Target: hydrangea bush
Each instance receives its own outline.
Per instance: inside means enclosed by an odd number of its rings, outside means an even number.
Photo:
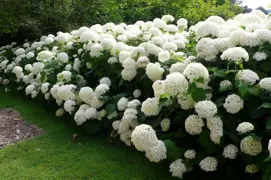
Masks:
[[[33,43],[27,42],[20,47],[14,43],[0,48],[0,81],[6,88],[6,92],[15,87],[18,91],[24,91],[26,95],[35,98],[39,97],[59,106],[55,116],[70,114],[78,126],[84,127],[90,134],[106,129],[112,131],[112,137],[118,137],[128,146],[134,146],[137,150],[145,153],[146,158],[153,162],[165,161],[169,163],[169,170],[173,177],[191,179],[203,176],[221,179],[240,179],[240,178],[269,180],[271,175],[271,69],[271,18],[260,11],[256,10],[248,14],[239,14],[235,18],[226,21],[219,16],[213,16],[188,28],[186,19],[175,20],[170,14],[147,22],[139,21],[132,25],[108,23],[104,25],[97,24],[90,27],[82,27],[69,33],[60,32],[55,36],[50,34]]]

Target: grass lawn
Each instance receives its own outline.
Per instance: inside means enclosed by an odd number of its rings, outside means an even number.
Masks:
[[[120,143],[112,144],[109,143],[106,136],[93,136],[91,137],[79,134],[76,142],[72,142],[72,134],[78,130],[66,122],[72,119],[58,118],[54,116],[54,112],[46,110],[36,102],[28,99],[15,93],[8,93],[4,92],[3,88],[0,88],[0,107],[10,107],[14,108],[20,112],[27,122],[35,124],[44,130],[45,134],[36,138],[23,141],[16,144],[7,146],[0,150],[0,179],[7,180],[57,180],[61,179],[70,180],[80,179],[103,180],[168,180],[172,179],[166,164],[157,164],[149,162],[145,157],[143,153],[138,152],[133,148],[129,148]]]

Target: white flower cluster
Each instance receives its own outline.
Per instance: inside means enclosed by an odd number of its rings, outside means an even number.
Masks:
[[[226,146],[223,151],[223,156],[226,158],[231,159],[235,159],[237,155],[238,151],[238,149],[235,145],[231,144],[230,144]]]
[[[222,52],[221,59],[233,62],[238,64],[244,62],[248,62],[249,58],[249,53],[242,47],[254,47],[259,46],[266,42],[270,43],[271,39],[270,20],[267,15],[258,10],[253,10],[252,12],[245,14],[241,14],[237,15],[234,19],[230,19],[226,21],[220,17],[216,16],[212,16],[206,19],[205,21],[197,23],[195,26],[191,26],[190,29],[191,33],[195,32],[196,36],[199,40],[196,47],[197,56],[207,61],[215,61],[218,59],[218,55]],[[257,61],[267,60],[268,56],[265,52],[255,52],[252,58]]]
[[[227,95],[229,96],[225,99],[225,103],[223,105],[227,112],[232,114],[236,114],[237,113],[242,109],[243,109],[244,105],[244,101],[241,98],[241,97],[235,94],[230,94],[232,95]]]
[[[212,157],[208,157],[204,158],[204,159],[200,161],[199,165],[202,170],[208,172],[215,171],[217,168],[218,160],[217,162],[216,158]]]
[[[167,152],[166,147],[163,141],[157,139],[155,131],[153,130],[151,126],[144,124],[137,126],[132,133],[131,138],[132,143],[134,144],[137,150],[146,152],[146,154],[145,154],[148,159],[153,162],[158,162],[164,159],[166,159],[167,156],[166,153]]]
[[[176,160],[170,164],[169,169],[170,169],[169,171],[171,172],[173,177],[176,177],[181,179],[183,178],[183,174],[187,171],[187,168],[182,159],[178,159]]]
[[[251,136],[246,136],[248,137],[243,138],[241,141],[240,145],[241,151],[245,153],[246,154],[253,156],[255,156],[261,153],[262,151],[262,145],[260,141],[256,140]]]
[[[254,128],[253,124],[252,124],[248,122],[243,122],[238,125],[236,130],[240,133],[242,133],[243,134],[254,130]]]
[[[253,174],[259,171],[259,168],[255,165],[257,164],[250,164],[245,167],[245,172],[251,174]]]

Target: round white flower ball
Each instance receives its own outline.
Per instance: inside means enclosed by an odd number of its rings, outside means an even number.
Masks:
[[[117,106],[119,111],[124,111],[126,108],[129,101],[127,98],[123,97],[118,101]]]
[[[227,90],[231,89],[233,86],[231,82],[232,81],[226,80],[224,80],[220,82],[219,86],[220,90],[224,91]]]
[[[254,164],[250,164],[245,167],[245,172],[251,174],[253,174],[259,171],[259,168]]]
[[[150,147],[154,146],[157,142],[158,140],[156,136],[156,134],[154,130],[151,126],[145,124],[141,124],[141,125],[135,127],[135,128],[131,135],[131,140],[132,142],[135,146],[137,150],[141,151],[145,151]]]
[[[59,60],[64,63],[67,63],[69,61],[69,57],[67,53],[63,52],[59,53],[58,52],[58,56],[57,54]]]
[[[192,135],[197,135],[201,133],[202,131],[202,127],[204,126],[204,122],[203,122],[202,118],[199,117],[195,115],[190,115],[185,121],[185,128],[186,132],[187,132]]]
[[[226,158],[231,159],[235,159],[237,155],[238,151],[238,149],[235,145],[231,144],[230,144],[226,146],[223,151],[223,156]]]
[[[271,77],[266,77],[268,78],[264,78],[260,80],[259,85],[261,89],[271,92]]]
[[[187,169],[182,159],[178,159],[176,160],[170,164],[169,169],[169,170],[172,174],[173,177],[177,177],[181,179],[183,178],[183,174],[187,171]]]
[[[251,136],[248,136],[246,137],[241,140],[240,147],[242,152],[249,155],[254,156],[256,156],[262,152],[262,146],[261,142],[256,140]]]
[[[159,52],[158,56],[158,60],[163,63],[164,62],[168,61],[170,59],[170,55],[169,51],[166,50],[164,51]]]
[[[167,158],[167,150],[165,145],[163,141],[159,140],[154,144],[156,145],[151,146],[148,148],[147,148],[145,156],[152,162],[156,162],[156,163],[162,160]]]
[[[109,86],[111,86],[111,81],[108,77],[104,77],[100,80],[100,84],[105,84]]]
[[[162,76],[165,70],[163,68],[162,69],[160,64],[156,62],[157,63],[152,64],[154,63],[149,63],[146,68],[146,73],[149,79],[152,79],[150,80],[154,81],[162,79]]]
[[[196,157],[196,153],[195,150],[191,149],[192,150],[188,150],[184,153],[184,157],[188,159],[194,159]]]
[[[141,90],[137,89],[135,91],[134,89],[133,95],[136,99],[137,98],[141,96]]]
[[[259,82],[259,76],[257,75],[258,74],[248,69],[244,69],[244,70],[237,71],[239,72],[236,75],[236,79],[245,81],[246,82],[251,85],[254,85],[258,80]]]
[[[214,116],[217,112],[217,108],[216,104],[215,104],[211,101],[203,100],[205,101],[199,101],[195,106],[195,110],[199,117],[204,118],[210,118]]]
[[[191,63],[189,64],[188,64],[183,73],[183,75],[190,81],[188,82],[193,82],[198,80],[201,79],[202,79],[204,84],[207,85],[209,81],[209,73],[206,67],[204,66],[200,63]]]
[[[216,158],[212,157],[207,157],[202,160],[201,161],[199,164],[200,168],[204,171],[209,172],[215,171],[217,169],[218,161],[217,162]]]
[[[240,133],[244,134],[245,133],[250,132],[254,130],[254,128],[253,124],[252,124],[248,122],[243,122],[238,125],[236,130]]]
[[[171,122],[170,119],[167,118],[163,119],[160,123],[161,127],[163,132],[167,132],[169,130]]]
[[[222,53],[221,58],[223,60],[231,61],[237,63],[242,63],[243,61],[247,62],[249,60],[249,56],[247,52],[244,48],[240,47],[234,47],[230,48],[226,50]]]
[[[164,88],[165,92],[170,94],[172,96],[176,96],[176,95],[184,93],[188,91],[188,82],[184,76],[180,73],[179,72],[175,72],[166,76],[166,80],[164,82]]]
[[[243,99],[239,96],[235,94],[231,94],[233,95],[229,95],[225,100],[225,104],[224,102],[223,106],[226,110],[229,113],[234,114],[238,113],[242,108],[243,110],[244,104],[244,103]]]
[[[147,116],[155,116],[159,114],[159,100],[155,98],[149,98],[145,100],[142,104],[141,111]]]
[[[117,120],[112,123],[112,128],[117,131],[119,127],[120,122],[122,121],[119,120]]]

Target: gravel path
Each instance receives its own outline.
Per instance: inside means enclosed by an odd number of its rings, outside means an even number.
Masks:
[[[0,109],[0,148],[1,148],[6,145],[15,143],[16,142],[25,139],[37,136],[43,134],[43,130],[33,125],[28,124],[26,121],[22,120],[24,119],[20,116],[19,112],[11,108],[2,108],[4,109]]]

